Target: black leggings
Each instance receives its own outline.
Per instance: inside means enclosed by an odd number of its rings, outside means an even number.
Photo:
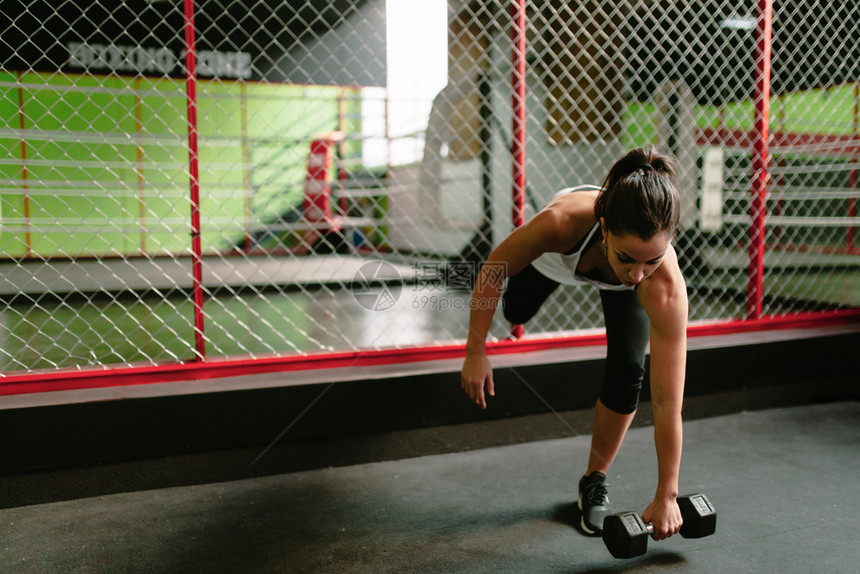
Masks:
[[[636,411],[645,370],[645,356],[650,330],[650,322],[634,290],[610,291],[600,289],[600,295],[603,309],[607,340],[607,354],[603,386],[599,397],[604,406],[619,414],[628,414]],[[513,324],[523,324],[533,317],[552,292],[558,287],[559,283],[543,275],[531,265],[510,278],[503,296],[504,317]]]

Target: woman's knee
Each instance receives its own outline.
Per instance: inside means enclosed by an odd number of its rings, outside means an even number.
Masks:
[[[616,413],[621,414],[629,414],[633,412],[637,409],[644,375],[644,372],[638,376],[634,375],[624,380],[605,380],[604,384],[599,396],[600,400],[607,408]]]
[[[503,314],[506,320],[513,324],[524,324],[535,316],[550,294],[560,285],[556,282],[543,275],[530,265],[520,272],[508,279],[508,284],[502,297]]]
[[[540,307],[540,304],[535,304],[526,300],[514,300],[513,298],[503,297],[502,299],[503,315],[508,322],[515,325],[519,325],[524,324],[535,316]]]
[[[650,328],[650,323],[634,291],[628,292],[601,292],[606,325],[607,349],[604,383],[600,396],[601,400],[606,407],[619,414],[629,414],[637,409],[645,372],[645,358]]]
[[[514,325],[522,325],[532,318],[536,312],[536,310],[525,309],[507,304],[503,301],[503,316],[508,322]]]

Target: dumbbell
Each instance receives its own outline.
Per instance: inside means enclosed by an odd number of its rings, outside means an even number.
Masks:
[[[603,541],[614,558],[630,558],[644,554],[647,549],[647,538],[654,533],[653,524],[645,523],[637,512],[627,511],[607,516],[604,520],[603,527]],[[680,530],[681,536],[685,538],[699,538],[714,534],[716,527],[716,512],[713,506],[704,494],[692,494],[679,497],[677,501],[682,515],[683,524]]]

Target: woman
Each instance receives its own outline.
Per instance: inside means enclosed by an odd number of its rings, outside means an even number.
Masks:
[[[485,393],[494,396],[492,368],[485,351],[485,341],[504,283],[497,270],[503,268],[509,280],[502,301],[505,317],[515,325],[528,321],[559,283],[592,283],[599,288],[605,318],[607,349],[605,380],[594,411],[594,427],[587,469],[579,484],[579,506],[582,513],[581,527],[589,534],[600,533],[604,517],[611,513],[604,479],[634,416],[644,373],[646,345],[651,344],[650,380],[658,470],[656,495],[641,517],[654,525],[654,539],[661,540],[678,532],[682,522],[676,499],[682,446],[681,410],[685,377],[687,304],[686,287],[672,243],[680,214],[674,158],[651,149],[637,149],[628,153],[614,164],[601,188],[562,190],[547,207],[505,239],[489,256],[483,270],[493,269],[493,273],[482,271],[472,296],[469,333],[461,376],[461,387],[479,407],[486,408]]]

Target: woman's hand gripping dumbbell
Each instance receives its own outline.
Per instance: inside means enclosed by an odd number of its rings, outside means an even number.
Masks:
[[[603,530],[603,541],[612,555],[617,558],[630,558],[644,554],[647,550],[647,538],[655,531],[650,523],[645,523],[637,512],[627,511],[608,516],[604,519]],[[713,506],[704,494],[693,494],[680,497],[677,500],[682,515],[683,523],[680,533],[683,538],[699,538],[713,534],[716,527],[716,512]]]

